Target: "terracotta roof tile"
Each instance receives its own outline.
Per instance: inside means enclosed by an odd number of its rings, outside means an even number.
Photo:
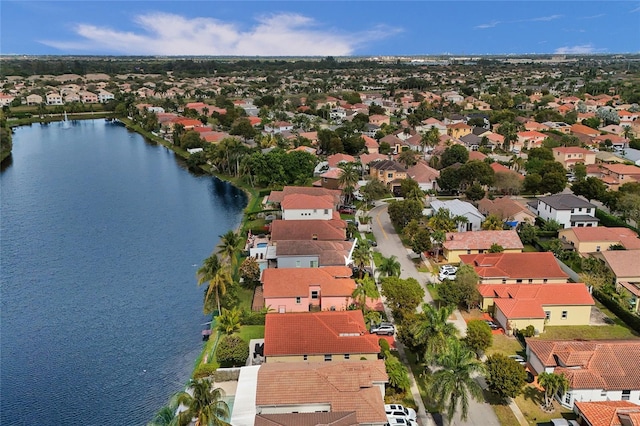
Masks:
[[[349,298],[356,287],[355,281],[350,278],[344,278],[345,276],[350,277],[352,273],[351,269],[346,266],[341,267],[325,268],[269,268],[264,270],[262,274],[263,294],[266,299],[271,298],[294,297],[308,297],[310,291],[309,286],[320,286],[320,296],[341,296]]]
[[[377,354],[380,350],[377,335],[368,334],[361,311],[355,310],[353,311],[333,311],[294,313],[273,313],[267,314],[265,324],[265,355],[267,359],[271,356],[340,354]]]
[[[342,241],[346,240],[346,222],[342,220],[333,220],[274,220],[271,224],[271,237],[272,241],[290,240],[307,240],[336,241]]]
[[[579,414],[587,420],[591,426],[621,426],[619,415],[629,415],[637,419],[635,423],[631,423],[632,426],[640,426],[640,406],[628,401],[609,401],[587,402],[582,402],[576,401],[575,406]]]
[[[488,231],[479,231],[455,233],[447,233],[444,247],[449,250],[470,250],[489,249],[492,244],[496,243],[500,245],[505,249],[523,249],[523,245],[516,231],[514,230],[492,230]]]
[[[274,414],[259,414],[255,416],[254,426],[358,426],[357,416],[355,412],[315,412],[313,413],[296,413]]]
[[[285,195],[281,203],[282,210],[295,209],[335,209],[334,200],[332,196],[328,195],[318,195],[296,194],[288,194],[290,195]]]
[[[384,383],[388,381],[383,359],[373,361],[356,361],[321,363],[266,363],[261,366],[258,375],[256,398],[256,406],[276,406],[320,403],[329,405],[331,412],[344,412],[355,411],[359,423],[383,423],[387,422],[382,395],[376,383]]]
[[[485,279],[492,278],[533,279],[536,283],[540,283],[544,279],[569,279],[568,275],[563,272],[552,253],[548,252],[532,253],[493,253],[466,255],[460,255],[461,261],[466,264],[472,265],[480,277]]]

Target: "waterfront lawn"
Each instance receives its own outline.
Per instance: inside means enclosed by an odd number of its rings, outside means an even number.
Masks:
[[[265,327],[264,325],[244,325],[243,327],[242,325],[238,334],[245,342],[249,343],[251,339],[264,339]]]
[[[637,334],[627,327],[619,324],[605,325],[591,326],[587,325],[581,326],[547,326],[538,338],[542,340],[568,340],[581,339],[588,340],[611,339],[629,339],[638,338]]]
[[[538,251],[534,246],[529,244],[525,244],[523,250],[523,252],[536,252]]]

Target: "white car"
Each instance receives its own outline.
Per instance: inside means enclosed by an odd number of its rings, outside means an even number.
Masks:
[[[511,355],[508,357],[516,361],[520,364],[524,366],[526,365],[526,361],[522,356],[518,355]]]
[[[385,411],[388,416],[399,417],[403,417],[407,419],[415,421],[417,417],[416,411],[410,408],[405,407],[399,404],[385,404]]]
[[[575,420],[568,420],[563,418],[559,418],[557,419],[551,419],[551,422],[552,426],[579,426],[579,423]]]
[[[453,266],[449,265],[445,265],[440,268],[439,276],[438,277],[440,281],[443,281],[444,279],[455,280],[456,276],[457,268]]]
[[[387,416],[387,425],[390,426],[418,426],[418,424],[415,420],[411,420],[403,417]]]

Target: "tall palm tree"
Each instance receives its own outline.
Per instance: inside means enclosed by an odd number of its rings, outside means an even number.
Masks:
[[[422,308],[422,313],[419,314],[419,319],[414,325],[412,331],[417,341],[425,348],[423,357],[426,362],[432,362],[438,359],[444,352],[451,341],[456,339],[457,331],[456,326],[448,321],[449,318],[453,311],[453,307],[445,306],[438,308],[431,304],[423,303]]]
[[[401,272],[401,265],[396,256],[392,254],[392,256],[388,258],[384,258],[380,264],[377,269],[379,277],[382,276],[389,277],[393,276],[394,277],[399,277]]]
[[[359,270],[359,278],[363,278],[365,268],[371,264],[371,254],[370,247],[369,243],[365,240],[359,240],[355,249],[352,254],[353,263]]]
[[[482,399],[482,387],[473,379],[474,375],[483,371],[483,364],[476,359],[476,354],[458,340],[452,340],[447,349],[437,360],[437,364],[440,368],[433,374],[428,385],[431,394],[436,396],[437,403],[445,407],[449,424],[459,409],[461,420],[466,420],[468,415],[469,401],[470,396],[479,401]]]
[[[341,170],[341,173],[338,179],[339,185],[343,188],[343,192],[345,196],[345,202],[347,203],[351,201],[352,194],[355,190],[355,186],[360,178],[360,173],[357,167],[357,164],[353,162],[349,162],[338,165]]]
[[[568,389],[569,385],[568,379],[562,374],[558,374],[543,372],[538,375],[538,383],[544,390],[545,402],[544,407],[549,410],[552,406],[553,398],[557,393],[564,393]]]
[[[214,388],[212,382],[208,379],[192,379],[188,386],[190,392],[181,392],[177,397],[177,401],[187,407],[186,413],[190,416],[195,419],[195,426],[224,426],[229,424],[224,419],[229,417],[230,414],[228,405],[223,399],[225,395],[221,388]]]
[[[185,419],[186,416],[181,416],[176,413],[178,407],[174,404],[170,403],[169,405],[163,407],[157,412],[152,421],[147,424],[147,426],[180,426],[184,424],[188,423],[189,419]]]
[[[210,282],[216,275],[221,266],[220,260],[216,254],[212,254],[212,255],[205,259],[202,266],[198,270],[196,274],[198,279],[198,287],[205,283],[209,283],[209,287],[207,290],[207,295],[205,298],[205,312],[206,310],[206,301],[211,290]]]
[[[220,314],[220,295],[225,295],[227,286],[231,285],[232,280],[228,265],[224,265],[220,263],[216,255],[212,255],[211,257],[206,259],[204,265],[198,271],[198,286],[208,282],[208,287],[205,296],[203,311],[206,313],[212,313],[210,308],[212,295],[215,294],[217,309]],[[217,267],[215,265],[217,261]]]
[[[219,248],[217,253],[221,255],[228,261],[231,266],[235,266],[238,260],[237,255],[240,251],[239,247],[240,241],[240,237],[233,230],[229,230],[228,232],[220,236],[220,242],[217,247]]]
[[[356,279],[356,287],[352,293],[352,297],[356,302],[361,309],[364,315],[367,308],[366,302],[368,298],[373,299],[379,297],[379,293],[375,283],[372,278],[367,276],[363,278]]]

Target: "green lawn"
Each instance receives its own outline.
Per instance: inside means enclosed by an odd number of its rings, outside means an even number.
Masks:
[[[486,351],[486,354],[489,355],[496,353],[502,353],[506,355],[510,355],[523,352],[523,348],[519,341],[516,338],[507,336],[503,334],[493,334],[493,343],[491,347]]]
[[[583,339],[588,340],[611,339],[630,339],[639,337],[631,329],[621,325],[615,324],[613,325],[591,326],[586,325],[582,326],[547,326],[538,338],[542,340],[566,340]]]
[[[250,311],[252,309],[253,291],[244,287],[239,286],[238,292],[239,304],[239,308]]]
[[[413,409],[417,409],[416,404],[410,391],[408,391],[401,395],[401,396],[387,392],[385,396],[385,403],[389,404],[394,403],[402,404],[402,405],[413,408]],[[391,352],[391,356],[399,359],[397,352]]]
[[[240,330],[238,334],[242,339],[248,343],[252,339],[260,339],[264,338],[264,334],[265,326],[263,325],[244,325],[246,326],[241,326]]]
[[[544,395],[542,391],[531,385],[527,385],[524,389],[524,393],[514,399],[516,403],[528,421],[530,425],[535,425],[549,422],[551,419],[563,417],[567,419],[576,419],[576,415],[571,410],[564,408],[556,401],[554,401],[555,412],[547,413],[540,408],[540,404],[544,401]]]
[[[537,252],[537,251],[535,247],[529,244],[525,244],[527,245],[524,245],[523,252]]]

